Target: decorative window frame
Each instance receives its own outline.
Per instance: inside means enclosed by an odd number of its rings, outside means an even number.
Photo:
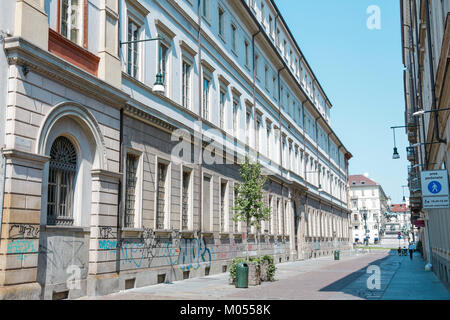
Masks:
[[[171,179],[172,165],[171,161],[164,157],[156,156],[155,159],[155,182],[154,187],[155,193],[154,197],[155,201],[154,206],[154,229],[160,231],[169,230],[171,226],[170,220],[171,216],[170,217],[171,209],[171,191],[172,183]],[[165,187],[165,204],[164,221],[163,223],[164,227],[162,230],[157,228],[157,211],[158,205],[157,201],[158,195],[158,166],[160,163],[166,165],[167,169]]]
[[[185,107],[191,111],[193,108],[193,84],[195,61],[195,57],[197,53],[192,47],[182,40],[180,40],[179,42],[181,53],[180,74],[183,75],[183,63],[186,63],[190,65],[189,84],[190,89],[189,96],[189,104]],[[183,76],[181,76],[181,88],[182,90],[184,85],[183,80]],[[181,101],[180,105],[184,104],[182,93],[181,95]]]
[[[127,154],[130,154],[138,158],[138,162],[136,170],[136,174],[137,182],[136,180],[135,201],[135,206],[134,227],[128,228],[129,227],[122,227],[122,230],[128,230],[139,229],[143,228],[143,165],[143,156],[144,152],[140,150],[135,149],[128,145],[129,146],[124,146],[124,150],[122,162],[126,165]],[[121,225],[125,226],[125,214],[126,190],[127,172],[126,167],[123,173],[122,196],[122,209],[123,213],[121,220]]]
[[[81,18],[80,34],[81,40],[80,42],[74,42],[67,38],[63,37],[68,40],[77,45],[84,48],[85,49],[87,49],[88,31],[88,0],[80,0]],[[62,24],[61,17],[62,14],[61,9],[62,6],[61,1],[63,0],[57,0],[57,13],[56,32],[60,34],[62,37],[61,30],[61,22]]]
[[[156,66],[155,71],[157,73],[159,72],[160,56],[160,50],[161,44],[167,48],[166,67],[166,76],[164,80],[166,86],[165,89],[165,96],[169,98],[172,96],[172,79],[173,81],[172,72],[172,56],[171,52],[174,48],[173,44],[173,40],[176,35],[166,24],[159,19],[154,20],[155,27],[157,31],[157,37],[161,37],[162,39],[157,41],[157,45],[155,47]]]
[[[194,231],[194,186],[195,172],[193,168],[189,166],[185,165],[181,165],[180,176],[181,185],[180,190],[180,197],[181,201],[180,210],[180,228],[181,232],[189,232],[189,233]],[[188,195],[189,193],[188,212],[188,229],[183,231],[182,218],[183,210],[182,206],[183,206],[182,202],[183,196],[183,174],[188,171],[190,175],[189,188]]]
[[[147,16],[149,15],[150,11],[142,5],[139,1],[135,0],[125,0],[126,7],[127,13],[126,17],[125,32],[126,40],[128,36],[128,23],[130,19],[138,26],[139,30],[138,40],[142,40],[145,35],[145,27]],[[138,51],[139,57],[138,61],[139,65],[139,71],[137,75],[136,79],[142,82],[145,78],[144,69],[145,71],[145,47],[142,43],[138,43]],[[126,58],[122,60],[127,62],[124,64],[125,72],[127,71],[128,59],[127,54],[125,54]],[[128,49],[129,44],[124,48]]]
[[[231,219],[230,211],[231,209],[229,205],[229,198],[230,186],[231,182],[227,179],[221,177],[220,179],[219,177],[219,222],[220,232],[218,233],[226,233],[230,231],[230,217]],[[221,211],[222,194],[221,190],[223,182],[224,184],[225,182],[226,186],[224,204],[224,215],[223,219],[224,223],[224,226],[221,225],[221,221],[220,217]]]

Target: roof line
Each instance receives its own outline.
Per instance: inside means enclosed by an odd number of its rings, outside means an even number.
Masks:
[[[294,43],[301,54],[308,68],[314,77],[314,78],[316,82],[319,86],[322,92],[330,105],[331,108],[333,105],[328,97],[313,70],[309,64],[306,58],[292,33],[287,24],[274,0],[270,0],[271,3],[275,9],[281,19],[291,38]]]

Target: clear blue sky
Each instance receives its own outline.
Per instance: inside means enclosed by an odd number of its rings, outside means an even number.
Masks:
[[[390,126],[404,126],[403,67],[401,53],[400,11],[399,1],[389,0],[321,0],[317,1],[305,0],[275,0],[284,18],[307,60],[333,105],[331,112],[331,125],[337,135],[354,157],[350,161],[349,174],[361,174],[368,173],[370,178],[381,184],[386,194],[392,198],[393,203],[401,203],[403,195],[402,185],[407,185],[407,163],[405,150],[408,143],[404,129],[396,129],[396,140],[401,159],[393,161],[393,133]],[[377,5],[381,10],[381,30],[369,30],[366,23],[370,15],[365,12],[370,5]],[[409,196],[408,188],[405,188],[405,195]]]

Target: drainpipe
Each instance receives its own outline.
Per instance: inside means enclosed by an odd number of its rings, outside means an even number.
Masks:
[[[203,105],[202,96],[202,74],[201,51],[201,0],[198,0],[198,35],[197,39],[198,49],[198,88],[199,110],[199,118],[198,116],[199,124],[199,134],[200,138],[199,145],[200,152],[198,161],[199,181],[199,219],[198,234],[202,239],[202,222],[203,218],[202,213],[202,195],[203,182],[202,159],[203,148],[202,129],[202,109]],[[195,138],[194,140],[194,148],[195,146]]]
[[[411,28],[412,21],[410,21],[410,25],[405,25],[409,30],[409,40],[411,47],[408,46],[409,60],[409,73],[410,87],[412,92],[411,96],[413,111],[414,112],[418,111],[417,100],[417,95],[416,82],[413,80],[417,78],[415,66],[415,57],[413,52],[414,46],[414,41],[412,27]],[[420,162],[423,166],[423,156],[422,147],[419,145]],[[411,0],[410,2],[410,15],[412,16]]]
[[[416,38],[417,42],[416,49],[416,54],[418,58],[420,56],[419,43],[419,35],[418,30],[420,26],[418,25],[417,14],[417,9],[415,1],[414,4],[414,13],[410,16],[414,16],[416,28],[415,29]],[[423,110],[423,103],[422,84],[420,68],[420,62],[418,62],[418,78],[417,76],[418,81],[419,95],[421,103]],[[426,146],[427,145],[423,146],[423,155],[425,163],[422,162],[422,170],[428,168],[428,158]],[[423,139],[426,139],[425,132],[425,130],[424,115],[421,116],[422,127],[422,131]],[[419,139],[420,137],[420,132],[419,134]]]
[[[252,82],[253,88],[252,87],[253,105],[253,109],[254,125],[255,131],[254,129],[255,137],[255,143],[254,148],[256,152],[256,160],[258,163],[259,150],[259,146],[256,145],[256,141],[260,142],[259,141],[259,137],[255,136],[258,134],[257,127],[256,103],[256,71],[255,60],[256,62],[255,55],[255,38],[261,31],[261,27],[259,27],[258,31],[254,34],[252,36],[252,54],[253,52],[252,63],[253,75],[252,79],[253,83]],[[257,246],[257,250],[259,250],[258,228],[256,228],[256,236],[255,241]],[[250,147],[249,145],[249,149],[250,151]]]
[[[256,52],[255,47],[255,38],[261,31],[261,26],[258,31],[254,34],[252,36],[252,51],[253,55],[252,59],[253,79],[252,77],[253,82],[252,84],[253,88],[252,89],[253,102],[254,108],[253,106],[253,111],[255,134],[255,148],[256,154],[259,154],[259,146],[256,145],[256,141],[257,141],[256,137],[257,131],[256,106],[256,71],[255,60],[256,62],[255,55]],[[258,136],[258,140],[259,142],[259,138]]]
[[[434,125],[435,133],[437,141],[442,143],[446,143],[446,141],[440,138],[439,131],[439,127],[437,109],[436,101],[435,84],[434,74],[433,57],[432,47],[431,40],[431,28],[430,23],[429,4],[428,0],[425,1],[426,11],[426,16],[427,34],[428,54],[429,58],[430,78],[430,82],[432,94],[432,110],[434,110]]]
[[[3,210],[4,198],[5,190],[6,170],[6,158],[4,155],[3,150],[3,146],[0,151],[1,152],[2,162],[2,181],[0,195],[0,234],[1,236],[2,224]],[[0,236],[0,240],[1,242],[1,238]]]
[[[282,132],[281,111],[281,87],[280,74],[283,69],[286,67],[282,67],[282,68],[278,70],[278,109],[280,132],[279,138],[280,140],[280,174],[282,178],[283,176],[283,159],[282,138]],[[284,183],[282,180],[281,184],[282,202],[282,211],[283,227],[282,234],[283,244],[284,242],[284,225],[285,215],[284,194]]]
[[[122,173],[119,179],[118,190],[118,197],[117,220],[117,232],[116,261],[116,272],[120,274],[120,263],[121,257],[120,259],[121,247],[121,238],[122,214],[123,210],[122,209],[123,203],[122,198],[123,174],[123,115],[123,107],[120,110],[120,121],[119,144],[119,172]]]
[[[318,168],[320,164],[319,154],[318,145],[318,124],[317,120],[321,117],[319,117],[315,119],[316,128],[315,133],[316,151],[316,155],[318,163]],[[317,171],[318,177],[318,182],[319,186],[321,185],[320,172],[320,170]],[[319,194],[319,199],[320,197],[320,192]]]

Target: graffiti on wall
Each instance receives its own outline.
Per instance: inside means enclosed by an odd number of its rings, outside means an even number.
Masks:
[[[9,233],[9,238],[17,239],[18,238],[22,239],[31,238],[35,238],[39,237],[39,234],[40,230],[38,225],[22,224],[13,224],[10,226]]]
[[[34,244],[34,240],[18,239],[9,243],[8,246],[7,252],[10,254],[18,254],[17,257],[18,260],[23,260],[29,256],[31,254],[36,252]]]
[[[174,256],[168,255],[171,265],[177,265],[182,271],[186,271],[195,270],[199,269],[202,264],[206,266],[210,266],[211,264],[212,256],[211,251],[208,247],[205,239],[199,239],[196,238],[192,239],[184,239],[180,242],[178,259],[174,259]]]

